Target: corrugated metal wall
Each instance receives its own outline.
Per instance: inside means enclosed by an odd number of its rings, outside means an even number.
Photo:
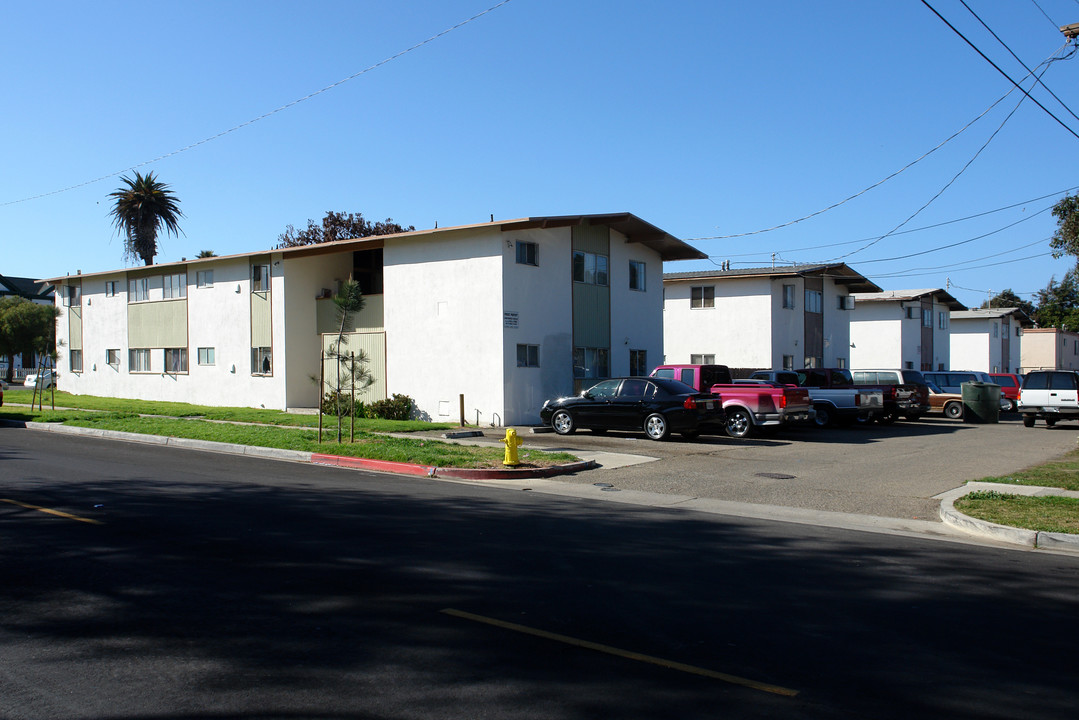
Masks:
[[[135,349],[160,348],[180,348],[188,346],[188,323],[187,300],[169,300],[140,303],[132,303],[128,305],[128,347]]]
[[[577,282],[573,282],[573,346],[578,347],[610,348],[611,340],[611,308],[609,280],[607,285],[593,285]],[[593,226],[585,225],[572,227],[572,249],[604,256],[610,259],[610,229],[606,226]]]
[[[73,306],[66,308],[68,315],[69,341],[69,348],[73,350],[83,350],[83,335],[82,312],[81,306]]]
[[[272,347],[272,339],[271,306],[269,292],[252,292],[250,297],[251,309],[251,347]]]
[[[387,398],[386,386],[386,341],[384,332],[345,333],[339,351],[343,356],[353,352],[366,354],[367,360],[366,368],[373,376],[374,384],[362,392],[357,389],[357,397],[366,403]],[[338,362],[336,358],[331,357],[323,359],[323,372],[324,394],[331,391],[336,387],[338,375]],[[338,339],[337,333],[322,334],[322,350],[324,355],[330,351],[332,346]],[[344,391],[349,388],[347,377]]]

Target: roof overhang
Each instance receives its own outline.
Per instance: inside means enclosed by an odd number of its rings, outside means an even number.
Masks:
[[[831,279],[838,285],[844,286],[852,293],[868,292],[873,293],[881,291],[880,287],[844,263],[801,265],[782,267],[772,267],[711,271],[671,273],[664,274],[664,281],[730,280],[744,278],[761,278],[778,279],[800,277],[825,277]]]

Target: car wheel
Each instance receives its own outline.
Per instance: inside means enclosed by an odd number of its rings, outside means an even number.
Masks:
[[[1017,400],[1010,400],[1009,405],[1008,412],[1016,412],[1018,409],[1018,405]]]
[[[650,439],[657,440],[664,440],[669,436],[670,432],[669,426],[666,419],[662,414],[655,413],[648,416],[644,422],[644,430]]]
[[[814,422],[819,427],[825,427],[831,425],[834,419],[829,407],[825,405],[819,405],[814,407],[816,414]]]
[[[559,410],[553,415],[551,424],[555,432],[560,435],[568,435],[573,433],[576,429],[574,421],[572,417],[567,411]]]
[[[733,408],[727,411],[726,428],[726,432],[730,437],[741,438],[750,436],[753,432],[753,424],[748,412],[744,409],[740,408]]]
[[[963,417],[963,407],[961,403],[957,402],[952,402],[945,405],[944,410],[944,414],[947,418],[954,419],[959,419]]]
[[[1055,418],[1046,418],[1045,422],[1047,427],[1054,427],[1057,421]]]
[[[1022,419],[1023,421],[1023,425],[1028,428],[1034,427],[1036,418],[1031,415],[1024,415]]]

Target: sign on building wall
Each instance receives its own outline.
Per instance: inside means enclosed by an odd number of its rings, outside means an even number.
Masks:
[[[504,312],[504,328],[509,329],[517,329],[519,326],[519,313],[515,312]]]

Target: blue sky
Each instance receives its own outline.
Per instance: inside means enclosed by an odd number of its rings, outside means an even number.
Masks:
[[[414,50],[362,72],[494,6],[498,0],[446,0],[142,3],[105,1],[6,4],[0,56],[5,111],[0,117],[0,273],[42,277],[123,268],[122,243],[110,226],[108,195],[131,168],[155,172],[181,199],[183,237],[163,237],[158,262],[178,260],[208,248],[223,255],[271,248],[285,228],[338,210],[428,228],[537,215],[631,212],[737,267],[842,259],[886,289],[945,287],[971,307],[1005,287],[1028,296],[1075,263],[1049,256],[1053,202],[1079,186],[1074,168],[1079,139],[1016,90],[955,138],[889,181],[838,207],[771,232],[755,232],[804,218],[865,190],[926,154],[1002,99],[1013,86],[920,1],[709,2],[514,0]],[[1055,26],[1079,22],[1079,0],[966,0],[970,8],[1031,68],[1061,52],[1066,40]],[[1017,82],[1028,73],[958,0],[929,0],[931,5]],[[1053,63],[1041,80],[1079,115],[1078,57]],[[1041,87],[1031,94],[1079,134],[1079,122]],[[353,79],[250,124],[244,124],[359,72]],[[704,261],[667,264],[666,271],[706,270]]]

